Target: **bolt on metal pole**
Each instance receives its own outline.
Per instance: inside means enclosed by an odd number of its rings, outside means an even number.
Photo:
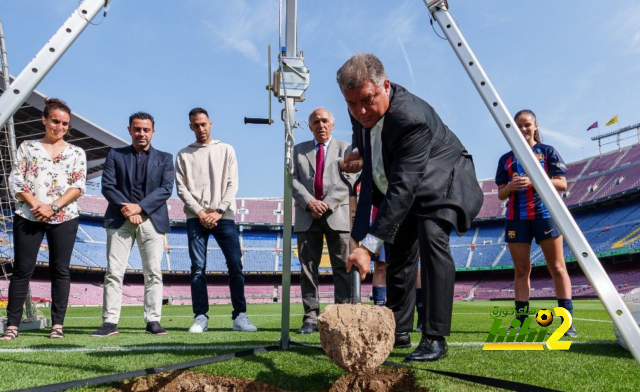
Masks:
[[[294,98],[288,98],[284,101],[286,106],[285,111],[288,114],[284,120],[288,122],[285,126],[285,153],[284,196],[283,200],[284,208],[283,239],[282,296],[282,305],[281,336],[280,347],[285,350],[289,349],[290,309],[291,261],[292,248],[291,244],[292,236],[292,170],[289,169],[293,163],[293,159],[292,152],[293,148],[291,135],[288,133],[293,131],[295,124],[295,102]],[[286,37],[285,44],[287,57],[292,57],[296,56],[297,46],[297,0],[286,0]]]
[[[499,127],[547,207],[584,272],[600,298],[613,321],[620,331],[636,361],[640,364],[640,330],[622,299],[615,288],[594,252],[540,165],[515,123],[506,107],[470,48],[449,12],[446,0],[423,0],[445,35]]]

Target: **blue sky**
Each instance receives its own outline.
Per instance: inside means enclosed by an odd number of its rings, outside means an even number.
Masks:
[[[213,137],[236,147],[240,174],[239,197],[281,196],[283,191],[283,156],[284,124],[278,120],[271,126],[243,125],[243,117],[266,117],[267,43],[277,49],[278,43],[278,0],[215,1],[113,0],[107,18],[95,27],[90,25],[38,87],[44,94],[66,100],[74,111],[113,133],[128,140],[126,128],[129,114],[139,110],[149,111],[157,120],[153,146],[174,154],[195,139],[188,127],[187,112],[199,105],[209,110],[214,124]],[[603,125],[616,114],[622,127],[640,122],[640,1],[620,0],[605,6],[600,2],[578,1],[450,0],[451,11],[469,44],[511,113],[526,107],[537,113],[544,142],[555,146],[567,162],[598,154],[597,143],[589,139],[599,131],[584,131],[597,120],[602,133],[616,128]],[[429,102],[474,156],[479,179],[493,178],[498,158],[510,149],[448,43],[434,34],[426,7],[421,0],[393,1],[299,1],[298,43],[312,74],[306,101],[297,105],[297,119],[303,123],[295,132],[296,143],[312,138],[305,119],[319,105],[332,111],[336,118],[334,137],[350,141],[351,133],[346,106],[335,81],[335,72],[351,55],[361,51],[376,53],[385,65],[389,78]],[[0,9],[7,44],[10,72],[17,75],[68,17],[78,4],[78,0],[4,0]],[[278,118],[282,106],[274,99],[273,118]],[[605,151],[617,148],[614,144],[603,147]],[[624,144],[638,142],[633,137]]]

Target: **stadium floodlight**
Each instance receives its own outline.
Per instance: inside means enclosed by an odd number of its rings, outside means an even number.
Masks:
[[[84,0],[53,36],[36,55],[16,78],[6,91],[0,97],[0,128],[5,126],[7,122],[26,100],[42,80],[97,14],[101,9],[105,9],[105,17],[108,5],[111,0]]]
[[[585,274],[591,283],[614,323],[620,331],[636,361],[640,364],[640,330],[589,244],[557,192],[554,188],[516,125],[509,112],[467,43],[448,10],[447,0],[423,0],[432,16],[438,23],[452,47],[519,161],[520,161],[563,235]]]

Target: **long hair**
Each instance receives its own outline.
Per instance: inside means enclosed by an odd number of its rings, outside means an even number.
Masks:
[[[536,123],[537,125],[537,119],[535,113],[531,110],[527,109],[523,109],[516,113],[514,117],[514,121],[518,119],[521,115],[531,115]],[[541,138],[538,127],[537,127],[534,133],[534,141],[537,142],[541,142]]]

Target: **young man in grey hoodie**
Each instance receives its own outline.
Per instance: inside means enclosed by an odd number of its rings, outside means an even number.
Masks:
[[[184,211],[187,217],[187,229],[189,252],[191,263],[191,286],[192,304],[195,320],[188,332],[201,333],[207,330],[209,309],[206,276],[206,265],[207,245],[211,233],[224,254],[228,270],[232,307],[233,330],[248,332],[258,331],[246,314],[246,302],[244,290],[244,276],[242,271],[241,254],[238,231],[235,225],[236,195],[238,187],[238,173],[235,152],[232,146],[211,138],[212,123],[206,110],[201,108],[194,108],[189,112],[190,128],[195,134],[196,141],[183,149],[178,153],[176,161],[176,181],[178,194],[185,204]]]

